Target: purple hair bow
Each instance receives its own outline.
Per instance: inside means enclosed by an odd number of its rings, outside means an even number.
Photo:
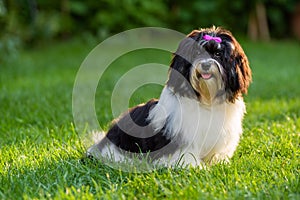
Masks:
[[[213,40],[218,43],[221,43],[222,41],[223,40],[219,37],[214,37],[209,35],[205,35],[204,34],[203,39],[207,41],[212,40]]]

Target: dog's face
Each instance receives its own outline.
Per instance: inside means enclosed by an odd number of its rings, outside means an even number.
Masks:
[[[240,96],[245,93],[247,93],[248,87],[251,81],[251,72],[246,55],[240,45],[228,30],[218,28],[212,28],[208,29],[194,30],[182,41],[174,55],[169,72],[169,78],[167,85],[176,93],[180,95],[195,98],[205,105],[210,105],[214,103],[219,103],[224,101],[233,102]]]

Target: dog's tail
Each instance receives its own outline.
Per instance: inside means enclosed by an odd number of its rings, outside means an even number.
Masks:
[[[98,153],[99,155],[99,151],[97,145],[98,144],[103,140],[106,134],[104,131],[92,131],[90,135],[91,139],[90,140],[94,143],[89,147],[88,148],[86,152],[86,157],[89,158],[94,158],[95,156],[95,152],[97,156]]]

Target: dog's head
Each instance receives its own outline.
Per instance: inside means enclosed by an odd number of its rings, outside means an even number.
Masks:
[[[176,93],[180,95],[195,98],[205,105],[210,105],[216,102],[224,101],[233,102],[240,96],[245,93],[247,93],[248,87],[251,81],[251,72],[247,58],[243,50],[240,45],[229,31],[221,28],[214,28],[196,30],[192,31],[186,38],[181,41],[177,50],[174,54],[169,73],[169,79],[166,84]]]

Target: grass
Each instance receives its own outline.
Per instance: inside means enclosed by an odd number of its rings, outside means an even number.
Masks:
[[[242,44],[249,58],[253,71],[253,83],[246,99],[248,112],[244,121],[244,132],[239,146],[230,164],[219,164],[204,170],[197,168],[183,169],[177,168],[173,169],[165,168],[147,173],[130,173],[111,168],[97,161],[81,160],[85,150],[72,121],[72,90],[77,70],[81,63],[92,47],[79,39],[23,52],[17,60],[11,61],[0,66],[0,199],[162,199],[300,199],[300,193],[300,144],[300,47],[299,43],[285,41],[268,43],[255,43],[243,42]],[[171,56],[165,52],[157,52],[153,54],[152,50],[144,50],[118,59],[106,72],[99,84],[96,99],[96,108],[99,122],[105,129],[112,118],[110,107],[110,96],[114,85],[123,73],[131,67],[141,63],[158,62],[168,65]],[[130,106],[144,101],[150,98],[159,96],[160,86],[148,85],[137,90],[130,100]]]

